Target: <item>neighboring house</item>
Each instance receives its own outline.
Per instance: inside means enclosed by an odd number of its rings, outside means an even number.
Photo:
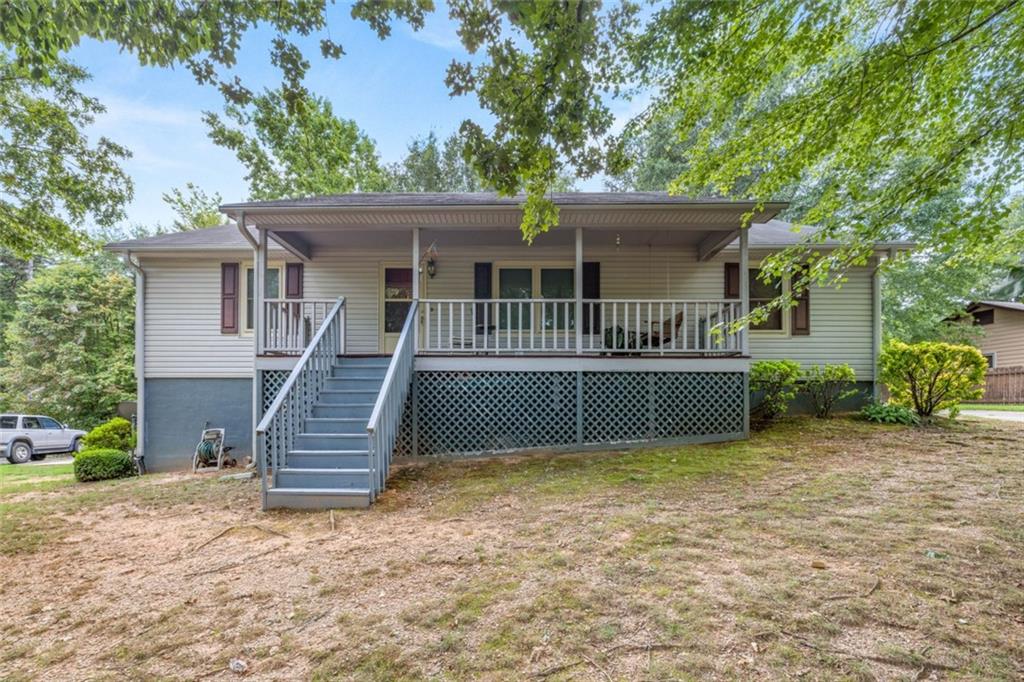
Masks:
[[[768,254],[807,238],[774,218],[786,205],[685,199],[660,193],[556,193],[561,225],[528,245],[521,239],[519,199],[483,194],[359,194],[224,205],[221,210],[239,224],[110,244],[136,266],[138,275],[137,354],[142,451],[151,470],[185,467],[204,424],[227,428],[227,441],[243,455],[258,449],[269,470],[264,491],[265,506],[365,506],[382,488],[392,456],[446,456],[534,448],[590,448],[637,442],[704,442],[744,438],[749,429],[749,366],[752,360],[791,358],[804,364],[849,362],[866,394],[872,389],[881,334],[876,263],[898,244],[880,245],[871,263],[852,269],[841,288],[813,288],[792,308],[749,331],[731,331],[728,322],[789,288],[788,278],[772,287],[756,280],[758,263]],[[739,230],[747,214],[755,225]]]
[[[973,319],[973,323],[983,328],[983,335],[979,342],[980,350],[987,359],[991,368],[1024,367],[1024,303],[1000,301],[981,301],[970,304],[965,310]]]

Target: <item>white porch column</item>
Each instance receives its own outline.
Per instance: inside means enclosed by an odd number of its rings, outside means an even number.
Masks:
[[[741,304],[741,314],[744,318],[750,313],[749,296],[749,226],[740,229],[739,284]],[[741,337],[741,351],[743,355],[749,355],[749,323],[740,331]]]
[[[578,226],[575,230],[575,257],[574,280],[575,308],[575,335],[576,355],[582,354],[583,346],[583,316],[584,316],[582,299],[583,277],[583,228]]]
[[[414,227],[412,230],[412,297],[414,302],[418,302],[420,297],[420,283],[421,275],[419,266],[420,264],[420,228]],[[419,313],[417,313],[417,318],[414,322],[412,330],[412,348],[414,355],[418,350],[419,326]]]
[[[258,228],[258,245],[256,249],[256,260],[254,266],[254,290],[253,295],[254,307],[253,314],[254,318],[253,325],[257,355],[262,355],[265,347],[264,310],[265,288],[267,261],[267,231],[263,228]]]

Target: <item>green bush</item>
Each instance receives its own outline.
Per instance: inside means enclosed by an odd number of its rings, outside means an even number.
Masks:
[[[117,449],[106,448],[86,450],[78,454],[75,458],[73,467],[75,476],[79,481],[93,481],[129,477],[136,473],[132,457],[125,452]]]
[[[890,391],[891,402],[913,409],[920,417],[929,418],[938,410],[949,409],[951,418],[957,416],[961,401],[982,398],[984,381],[987,370],[987,362],[978,349],[970,346],[931,342],[911,344],[894,341],[886,345],[879,359],[882,379]]]
[[[806,372],[802,389],[809,397],[815,416],[819,418],[828,418],[832,415],[835,405],[839,401],[857,394],[857,390],[853,386],[856,380],[855,371],[847,364],[822,365],[813,365]]]
[[[754,410],[756,415],[767,420],[775,419],[787,411],[789,402],[796,396],[797,388],[797,382],[800,376],[800,366],[797,362],[789,360],[779,360],[777,361],[759,361],[752,364],[750,372],[750,381],[752,390],[763,392],[762,399]]]
[[[116,417],[90,430],[83,438],[83,444],[86,449],[114,449],[125,452],[135,449],[135,436],[129,421],[120,417]]]
[[[911,425],[915,425],[920,422],[920,418],[911,410],[904,406],[890,403],[873,403],[864,407],[861,411],[861,415],[870,421],[881,423]]]

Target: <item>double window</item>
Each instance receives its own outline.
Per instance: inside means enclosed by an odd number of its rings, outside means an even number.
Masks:
[[[548,266],[506,265],[497,264],[495,271],[497,299],[574,299],[574,268],[557,265]],[[551,302],[541,304],[539,308],[540,320],[534,325],[532,305],[499,305],[498,322],[501,329],[531,329],[558,330],[575,328],[575,305]]]

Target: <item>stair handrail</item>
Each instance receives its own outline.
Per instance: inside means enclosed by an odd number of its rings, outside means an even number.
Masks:
[[[285,458],[305,420],[312,412],[312,407],[332,369],[345,334],[344,315],[345,297],[338,297],[257,426],[255,432],[257,441],[255,447],[264,505],[266,509],[267,473],[265,469],[268,440],[270,440],[271,472],[275,474],[281,466],[278,461]]]
[[[384,489],[390,466],[393,451],[413,376],[415,341],[414,337],[419,300],[412,300],[409,309],[367,426],[370,473],[371,502]]]

